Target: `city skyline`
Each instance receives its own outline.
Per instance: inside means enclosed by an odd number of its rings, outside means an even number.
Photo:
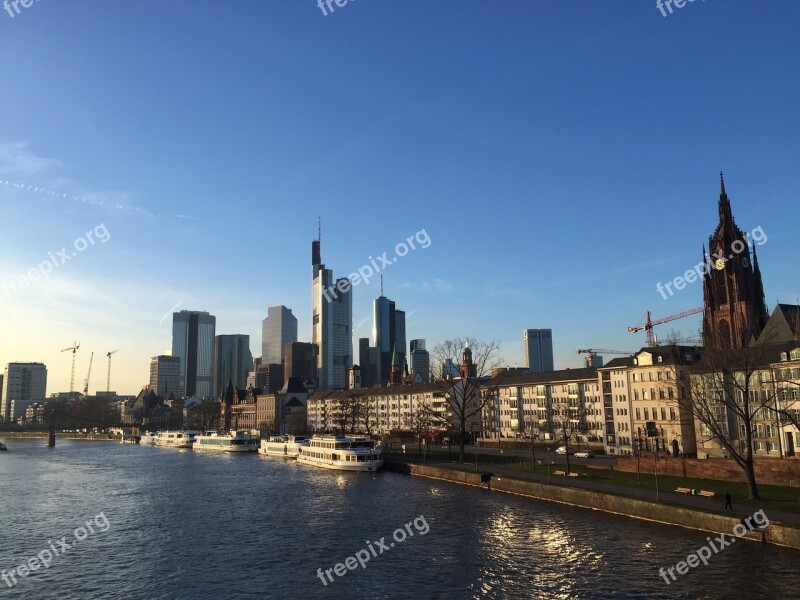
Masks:
[[[716,221],[717,174],[723,170],[737,224],[748,233],[760,227],[769,240],[758,249],[767,307],[798,303],[800,272],[793,243],[800,185],[793,168],[797,151],[796,76],[776,56],[795,55],[799,45],[792,27],[800,8],[789,4],[780,11],[753,10],[751,4],[734,0],[721,7],[698,3],[665,19],[653,7],[584,6],[579,16],[559,5],[520,6],[501,11],[490,5],[459,7],[456,28],[447,6],[411,6],[389,13],[385,7],[356,3],[327,17],[310,18],[302,4],[252,6],[252,19],[221,19],[217,9],[165,6],[156,19],[133,6],[72,7],[52,4],[5,21],[0,48],[14,58],[5,68],[8,116],[0,125],[0,217],[12,226],[0,240],[0,303],[6,317],[0,341],[0,363],[38,361],[48,366],[48,393],[68,391],[72,357],[59,351],[78,339],[76,382],[85,379],[91,352],[115,351],[111,388],[133,395],[149,381],[149,358],[170,352],[170,313],[199,307],[217,316],[217,334],[249,334],[256,355],[264,306],[291,305],[298,319],[298,340],[311,341],[307,246],[322,216],[326,261],[343,278],[388,252],[385,277],[393,299],[406,310],[408,338],[425,338],[430,346],[461,334],[497,342],[508,366],[524,364],[521,332],[534,319],[559,332],[554,344],[555,368],[581,366],[575,348],[639,349],[647,339],[626,329],[644,323],[646,310],[660,318],[702,305],[702,286],[696,282],[664,298],[655,287],[692,269]],[[375,277],[353,288],[352,343],[370,335],[372,306],[380,285]],[[315,53],[287,53],[286,22],[297,25],[296,37],[344,50],[334,79]],[[267,220],[278,224],[267,247],[257,236],[241,236],[236,246],[199,243],[216,233]],[[136,38],[183,45],[185,54],[129,54]],[[396,245],[424,227],[433,243],[392,260]],[[696,338],[702,317],[696,315],[659,328]],[[58,84],[75,81],[83,92],[65,96],[54,110],[47,102]],[[410,52],[396,53],[385,38],[390,16],[392,32],[416,42]],[[248,294],[234,294],[209,283],[219,280],[247,282]],[[189,33],[196,28],[216,33],[209,46]],[[95,369],[89,391],[105,390],[105,378]],[[187,74],[207,73],[224,79],[216,86]],[[50,56],[64,46],[63,64],[55,71]],[[188,26],[177,33],[162,26],[181,20]],[[233,210],[220,210],[220,201],[235,198]],[[155,93],[168,82],[175,96]],[[268,81],[290,82],[276,93]],[[107,24],[100,32],[91,25],[96,18]]]

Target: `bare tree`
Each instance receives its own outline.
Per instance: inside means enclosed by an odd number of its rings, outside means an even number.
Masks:
[[[776,406],[777,389],[769,363],[769,346],[763,342],[740,348],[733,348],[720,344],[705,348],[702,358],[689,375],[679,380],[679,403],[682,409],[693,416],[702,425],[699,442],[716,441],[741,468],[747,480],[749,497],[753,499],[760,499],[754,467],[754,438],[758,424],[773,423]]]
[[[491,376],[495,369],[499,369],[500,363],[497,357],[499,348],[496,342],[484,342],[471,338],[454,338],[438,344],[431,353],[431,362],[432,366],[431,379],[446,401],[447,415],[433,411],[428,411],[433,418],[448,423],[459,433],[459,462],[464,463],[468,421],[481,413],[484,407],[504,378],[505,371],[494,377]],[[481,393],[482,386],[486,393]]]
[[[544,430],[537,420],[533,418],[525,422],[525,433],[530,438],[532,457],[532,466],[536,467],[535,450],[535,445],[540,436],[541,432]]]
[[[359,397],[360,406],[359,410],[360,420],[363,429],[367,436],[371,436],[372,427],[374,426],[374,416],[369,400],[364,397]]]
[[[586,411],[579,404],[571,405],[565,402],[554,404],[552,410],[552,433],[554,438],[563,442],[566,450],[565,456],[566,460],[567,472],[570,472],[570,442],[577,435],[583,433],[587,430],[586,417]]]
[[[418,441],[419,453],[422,454],[422,441],[428,433],[433,423],[433,419],[430,413],[422,407],[420,407],[412,414],[411,423],[412,429],[416,434]]]
[[[188,409],[187,411],[189,426],[191,429],[195,429],[203,431],[209,431],[217,429],[220,424],[220,403],[213,401],[203,403]]]

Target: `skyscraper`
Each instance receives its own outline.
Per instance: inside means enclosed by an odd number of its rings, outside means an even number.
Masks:
[[[348,384],[348,371],[352,364],[352,295],[350,279],[344,278],[334,281],[332,270],[325,268],[321,261],[321,242],[319,238],[312,243],[312,342],[316,347],[317,365],[316,363],[317,389],[321,390],[336,389],[346,389]]]
[[[377,383],[384,387],[391,379],[393,355],[395,351],[402,370],[404,370],[406,363],[406,347],[405,312],[396,309],[395,302],[382,295],[374,300],[373,311],[373,344],[380,353],[380,358]]]
[[[416,339],[410,341],[410,359],[412,375],[414,375],[416,381],[418,375],[419,379],[422,383],[428,383],[430,380],[430,357],[425,345],[425,339]]]
[[[201,398],[212,397],[214,393],[213,373],[214,365],[214,345],[216,318],[205,311],[193,311],[183,310],[173,313],[172,355],[180,358],[180,365],[181,371],[180,386],[186,396],[196,396]]]
[[[525,359],[526,367],[532,372],[545,372],[554,370],[552,338],[552,329],[525,329],[523,335]]]
[[[248,373],[253,367],[253,359],[249,345],[249,335],[234,334],[232,335],[217,335],[215,339],[214,360],[214,377],[215,397],[221,397],[226,387],[230,381],[236,389],[242,389],[246,387]]]
[[[151,357],[150,370],[150,382],[148,387],[159,396],[167,398],[172,394],[176,399],[181,398],[184,394],[180,384],[181,380],[181,367],[180,358],[176,356],[159,355]]]
[[[26,408],[35,403],[44,403],[46,396],[47,374],[46,366],[41,363],[8,363],[5,368],[2,380],[3,384],[0,396],[0,419],[7,421],[12,421],[25,416]]]
[[[284,362],[286,343],[297,342],[298,334],[298,325],[297,318],[293,315],[292,310],[281,305],[268,308],[268,316],[262,321],[262,350],[261,355],[263,364],[278,364]]]
[[[286,344],[285,351],[285,380],[287,381],[291,378],[296,378],[303,382],[315,377],[314,347],[311,343],[303,342],[292,342]]]

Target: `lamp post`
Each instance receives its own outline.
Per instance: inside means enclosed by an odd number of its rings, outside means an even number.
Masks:
[[[550,448],[549,445],[546,449],[546,456],[547,466],[548,480],[550,480],[550,461],[549,456]]]
[[[658,452],[656,447],[653,454],[654,456],[654,471],[656,491],[656,499],[659,500],[659,492],[657,474],[657,466]]]

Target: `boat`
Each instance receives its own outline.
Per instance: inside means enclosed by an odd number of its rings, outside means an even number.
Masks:
[[[310,442],[305,436],[300,436],[280,435],[261,440],[258,453],[270,456],[291,458],[295,459],[299,456],[301,448],[308,447]]]
[[[164,431],[157,433],[154,443],[155,446],[164,447],[190,449],[194,446],[196,436],[198,432],[190,431]]]
[[[140,443],[140,437],[136,435],[130,434],[123,434],[120,439],[120,443],[127,444],[136,444]]]
[[[255,452],[258,450],[259,438],[244,431],[237,431],[233,430],[228,433],[209,432],[202,435],[197,436],[193,448],[196,450],[207,450],[225,452]]]
[[[140,445],[146,445],[150,446],[155,445],[155,441],[158,434],[157,432],[145,432],[140,435]]]
[[[376,446],[376,441],[366,437],[341,437],[329,434],[318,436],[314,436],[307,447],[300,448],[298,463],[331,469],[349,471],[376,471],[383,465],[383,461],[380,449]]]
[[[0,451],[7,451],[7,447],[4,443],[0,442]]]

